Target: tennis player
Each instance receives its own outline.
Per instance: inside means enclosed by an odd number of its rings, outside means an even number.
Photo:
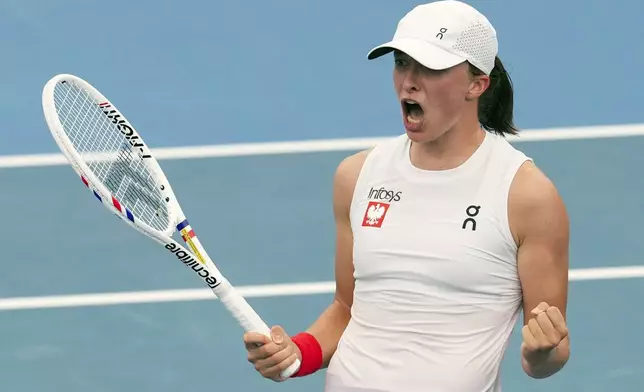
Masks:
[[[326,368],[326,392],[466,392],[501,391],[499,368],[512,331],[523,309],[522,347],[516,356],[526,374],[534,378],[546,378],[561,370],[569,359],[569,336],[566,320],[568,273],[569,224],[566,209],[553,183],[535,166],[534,161],[510,145],[504,136],[518,133],[513,123],[513,92],[510,78],[498,56],[496,30],[479,11],[461,2],[448,0],[419,5],[401,19],[392,40],[370,51],[369,60],[394,52],[393,82],[400,104],[405,134],[349,157],[339,164],[334,180],[333,202],[337,229],[335,300],[307,330],[290,337],[281,326],[273,326],[271,339],[250,332],[244,335],[249,360],[264,377],[280,382],[279,373],[299,357],[303,363],[295,377],[302,377]]]

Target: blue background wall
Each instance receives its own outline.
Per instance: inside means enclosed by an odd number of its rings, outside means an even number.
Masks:
[[[391,57],[372,62],[365,60],[368,49],[392,37],[397,21],[417,3],[407,0],[300,1],[296,0],[260,1],[151,0],[95,2],[81,0],[5,0],[0,3],[0,67],[3,77],[0,111],[4,132],[0,132],[0,154],[56,151],[46,131],[40,108],[40,95],[43,84],[56,73],[74,73],[98,87],[144,132],[150,145],[163,146],[395,134],[401,132],[399,109],[391,84]],[[644,2],[632,0],[609,2],[594,0],[540,1],[474,0],[470,3],[485,13],[496,27],[500,41],[500,54],[515,81],[517,123],[524,128],[640,122],[644,120],[639,97],[642,90],[640,38],[644,36]]]

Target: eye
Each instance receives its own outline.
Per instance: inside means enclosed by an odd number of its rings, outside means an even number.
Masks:
[[[394,62],[397,67],[401,67],[406,65],[407,64],[406,60],[400,58],[396,58],[394,61]]]

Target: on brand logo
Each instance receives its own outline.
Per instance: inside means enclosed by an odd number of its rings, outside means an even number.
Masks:
[[[436,35],[436,38],[439,38],[441,41],[444,35],[447,31],[447,28],[442,28],[438,31],[440,32]]]
[[[467,216],[469,217],[464,220],[462,227],[462,229],[466,229],[469,222],[470,223],[472,224],[471,230],[474,231],[476,230],[476,220],[473,218],[477,216],[479,212],[481,207],[479,206],[478,206],[471,205],[467,207],[466,212]]]

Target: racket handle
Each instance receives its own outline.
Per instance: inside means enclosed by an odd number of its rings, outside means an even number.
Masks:
[[[266,324],[240,294],[236,290],[230,283],[224,280],[215,290],[215,293],[219,299],[238,321],[246,332],[258,332],[270,337],[270,329]],[[283,380],[287,379],[299,370],[301,364],[299,359],[296,358],[295,362],[281,373],[280,375]]]

